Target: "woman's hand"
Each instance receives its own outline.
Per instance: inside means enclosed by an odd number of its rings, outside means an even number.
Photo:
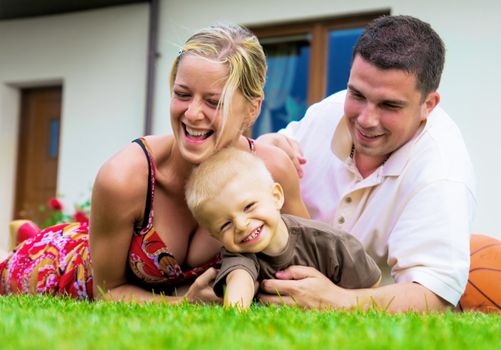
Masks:
[[[223,304],[223,299],[218,297],[215,293],[213,289],[210,284],[215,278],[217,274],[217,270],[215,268],[211,267],[196,279],[192,285],[189,288],[187,292],[184,296],[190,303],[214,303]]]

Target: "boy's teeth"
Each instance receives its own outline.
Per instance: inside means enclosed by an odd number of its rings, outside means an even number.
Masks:
[[[250,235],[243,241],[248,241],[254,239],[257,235],[257,233],[254,233]]]
[[[261,227],[258,228],[250,235],[243,240],[245,242],[249,241],[257,237],[257,236],[260,232],[261,231]]]

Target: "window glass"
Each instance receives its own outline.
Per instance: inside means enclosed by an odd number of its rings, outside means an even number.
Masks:
[[[49,145],[49,149],[48,153],[50,158],[55,159],[59,158],[58,157],[59,139],[59,133],[60,123],[59,119],[57,117],[50,119],[50,128]]]
[[[363,27],[333,30],[325,26],[326,39],[319,52],[317,47],[316,59],[320,59],[319,55],[326,58],[326,64],[312,62],[312,68],[321,73],[325,81],[318,82],[318,77],[315,77],[316,84],[323,84],[319,87],[309,85],[314,79],[310,74],[311,47],[312,33],[283,36],[274,36],[261,38],[261,43],[266,54],[268,67],[264,99],[261,112],[252,130],[252,136],[257,137],[262,134],[270,132],[275,132],[283,128],[291,121],[298,120],[303,117],[308,106],[308,99],[317,101],[331,94],[346,88],[350,70],[353,47],[363,31]]]
[[[337,30],[329,32],[328,45],[327,68],[327,77],[326,96],[339,91],[346,89],[350,71],[353,47],[355,46],[356,42],[363,31],[363,28],[354,28],[352,29]]]
[[[268,40],[263,43],[263,46],[267,59],[268,68],[265,89],[265,97],[260,115],[257,120],[253,128],[253,137],[256,137],[264,133],[277,131],[286,126],[290,121],[297,120],[302,118],[307,107],[308,73],[310,54],[310,45],[308,39],[304,37],[301,39],[292,40],[282,39]]]

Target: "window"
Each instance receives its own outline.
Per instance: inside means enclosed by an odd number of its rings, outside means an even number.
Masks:
[[[261,113],[253,127],[252,136],[256,137],[264,133],[278,130],[286,126],[290,121],[301,119],[308,106],[335,92],[345,89],[349,74],[353,46],[368,22],[384,14],[389,14],[389,10],[362,15],[313,20],[250,28],[259,37],[267,57],[268,69],[264,100]]]

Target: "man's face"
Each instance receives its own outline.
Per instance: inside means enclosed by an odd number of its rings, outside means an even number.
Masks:
[[[416,133],[422,123],[439,101],[438,93],[432,91],[423,101],[422,94],[416,87],[416,75],[397,69],[381,69],[369,63],[357,54],[354,60],[351,69],[344,109],[356,152],[380,164],[384,162],[388,156],[412,138]]]

